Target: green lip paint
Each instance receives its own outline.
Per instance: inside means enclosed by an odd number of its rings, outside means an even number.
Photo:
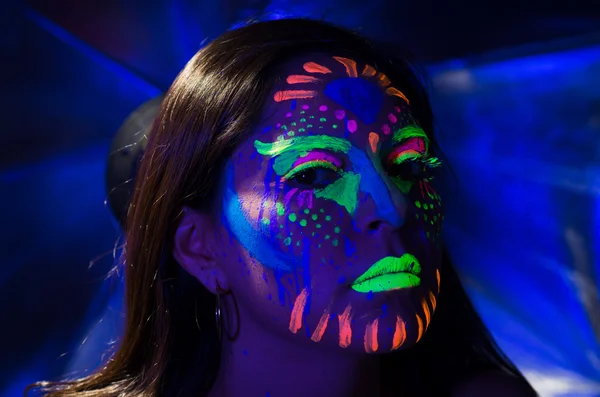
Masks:
[[[414,287],[420,285],[420,279],[418,276],[422,270],[419,261],[412,255],[407,253],[399,257],[385,257],[378,261],[354,281],[352,288],[356,291],[362,293],[387,291]]]

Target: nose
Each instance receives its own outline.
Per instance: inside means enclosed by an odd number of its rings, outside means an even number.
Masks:
[[[399,228],[404,224],[407,208],[407,199],[392,182],[385,172],[377,167],[377,163],[368,158],[363,151],[351,148],[350,156],[353,160],[357,172],[360,176],[359,190],[362,197],[360,201],[355,215],[356,225],[361,230],[372,232],[388,227],[394,229]]]

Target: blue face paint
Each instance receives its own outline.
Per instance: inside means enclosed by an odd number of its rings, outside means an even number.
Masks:
[[[229,160],[225,168],[225,186],[223,196],[223,208],[222,221],[231,233],[249,253],[250,255],[264,266],[271,269],[284,272],[288,272],[301,265],[299,259],[281,251],[276,241],[270,241],[264,235],[262,230],[258,230],[249,223],[243,210],[242,205],[236,192],[234,186],[234,171],[233,166]]]
[[[352,145],[348,153],[350,159],[353,164],[353,168],[357,174],[361,175],[360,184],[360,191],[371,196],[375,203],[377,210],[378,216],[385,220],[395,227],[400,227],[404,221],[399,214],[390,196],[390,189],[384,181],[382,176],[377,171],[372,161],[363,150],[362,151]]]
[[[375,122],[382,106],[384,101],[384,93],[376,84],[362,78],[341,78],[328,83],[324,91],[325,95],[329,98],[356,115],[363,123],[368,124]]]

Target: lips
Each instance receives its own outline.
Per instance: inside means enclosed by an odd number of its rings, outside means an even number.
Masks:
[[[353,282],[351,286],[355,291],[363,293],[374,292],[380,292],[415,287],[421,284],[418,276],[422,270],[419,262],[415,256],[406,253],[399,257],[389,256],[381,259],[374,264]]]

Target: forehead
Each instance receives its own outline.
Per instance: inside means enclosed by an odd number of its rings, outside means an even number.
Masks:
[[[352,144],[358,147],[364,147],[376,134],[378,140],[382,142],[392,138],[394,131],[418,122],[411,115],[409,100],[393,83],[388,77],[367,63],[343,57],[314,54],[297,58],[284,64],[277,72],[278,82],[267,98],[262,122],[258,129],[261,141],[272,141],[308,135],[329,135],[347,139]]]

